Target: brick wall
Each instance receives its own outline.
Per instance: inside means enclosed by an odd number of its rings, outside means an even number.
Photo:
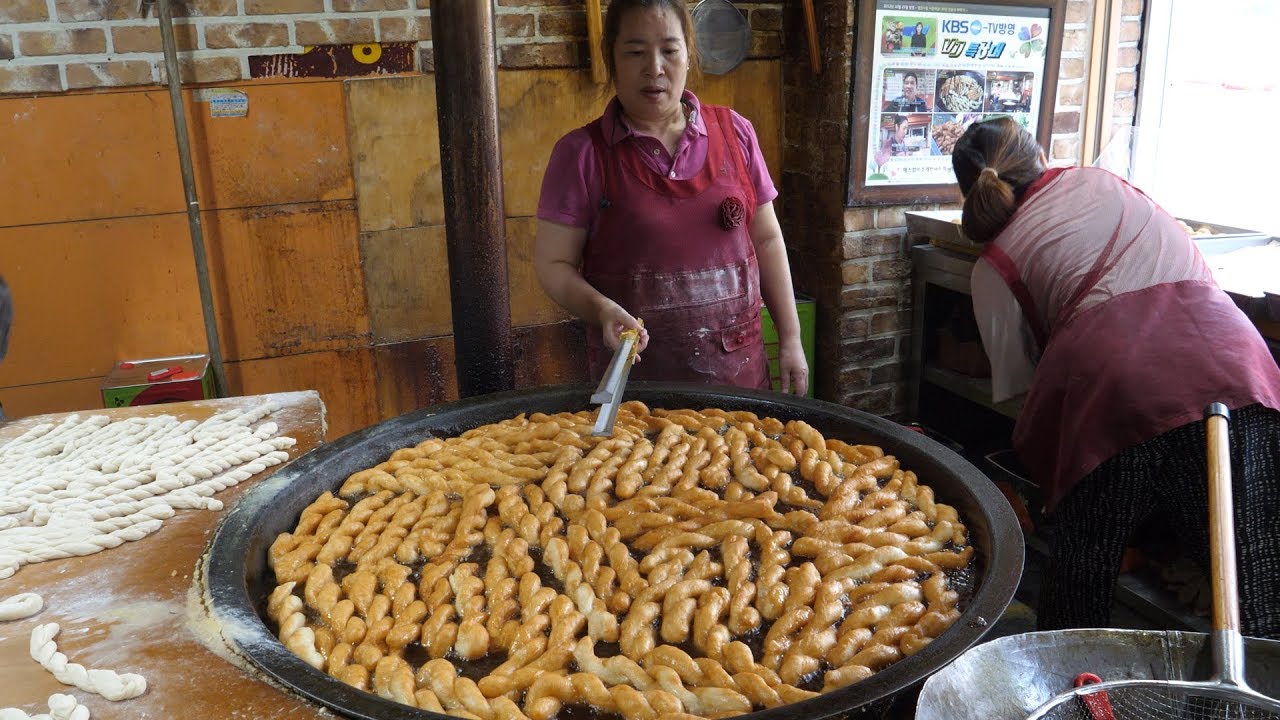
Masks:
[[[1121,4],[1121,26],[1119,32],[1119,45],[1116,57],[1115,88],[1115,102],[1113,109],[1111,128],[1113,132],[1133,126],[1136,115],[1138,76],[1144,5],[1143,0],[1123,0]]]
[[[427,0],[172,0],[180,67],[184,82],[202,83],[234,81],[249,77],[248,56],[302,51],[304,45],[428,41],[431,33]],[[156,9],[140,0],[8,0],[0,10],[0,56],[10,60],[0,71],[0,91],[11,93],[41,93],[104,87],[147,85],[166,81]]]
[[[786,128],[781,215],[800,290],[819,299],[817,390],[820,397],[878,414],[902,413],[906,404],[905,369],[910,356],[911,306],[911,261],[905,234],[905,211],[955,206],[919,205],[844,208],[850,132],[849,109],[854,42],[857,0],[815,0],[824,65],[818,76],[808,70],[801,9],[789,7],[784,16],[784,103]],[[1050,155],[1054,164],[1071,165],[1080,161],[1094,0],[1068,0]],[[1134,113],[1142,0],[1124,0],[1116,89],[1115,126],[1131,123]]]
[[[172,0],[182,79],[189,83],[221,83],[249,78],[249,56],[300,53],[308,45],[416,42],[421,51],[420,70],[432,69],[430,0]],[[45,93],[94,88],[145,85],[166,82],[156,10],[143,0],[3,0],[0,11],[0,93]],[[579,0],[498,0],[496,21],[501,68],[582,67],[588,63],[585,5]],[[781,2],[736,3],[748,17],[754,30],[752,57],[775,58],[781,54]]]
[[[498,27],[500,62],[503,67],[514,68],[537,67],[579,67],[588,64],[587,30],[585,4],[580,0],[498,0]],[[781,54],[782,2],[738,2],[734,5],[746,16],[753,30],[751,58],[776,58]],[[602,4],[607,11],[607,0]]]
[[[1049,153],[1052,163],[1060,165],[1078,164],[1083,156],[1082,146],[1083,118],[1086,108],[1094,6],[1093,0],[1068,0],[1058,87],[1057,111],[1054,117],[1052,146]],[[1119,0],[1121,17],[1115,63],[1109,72],[1114,78],[1114,98],[1110,130],[1102,130],[1103,142],[1115,131],[1132,125],[1135,117],[1143,4],[1142,0]]]

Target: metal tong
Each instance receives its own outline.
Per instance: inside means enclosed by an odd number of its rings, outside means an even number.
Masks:
[[[626,330],[619,335],[620,343],[613,356],[610,363],[595,392],[589,402],[601,405],[591,435],[599,437],[612,437],[614,425],[629,373],[637,354],[639,335],[638,330]]]

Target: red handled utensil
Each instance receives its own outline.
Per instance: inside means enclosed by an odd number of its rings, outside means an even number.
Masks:
[[[1114,720],[1114,715],[1106,690],[1091,694],[1081,695],[1080,700],[1088,711],[1092,720]],[[1073,685],[1076,689],[1084,686],[1101,683],[1102,679],[1097,675],[1086,671],[1076,676]]]

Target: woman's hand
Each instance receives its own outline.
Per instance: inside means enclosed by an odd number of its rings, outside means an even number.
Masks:
[[[621,334],[629,329],[639,331],[635,363],[640,361],[638,354],[646,348],[649,338],[647,330],[631,315],[619,305],[611,301],[606,303],[599,315],[598,322],[602,329],[603,343],[613,351],[619,347]]]
[[[808,391],[808,367],[802,344],[798,337],[780,342],[779,353],[779,365],[781,380],[781,392],[786,393],[793,392],[797,395],[804,396]]]

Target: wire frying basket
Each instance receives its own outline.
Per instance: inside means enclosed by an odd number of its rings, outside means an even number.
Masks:
[[[1267,699],[1257,700],[1242,699],[1229,694],[1218,696],[1218,689],[1207,687],[1210,683],[1199,682],[1179,683],[1168,681],[1160,683],[1148,680],[1126,686],[1113,684],[1110,690],[1100,690],[1058,700],[1049,707],[1032,714],[1028,718],[1050,718],[1054,720],[1148,720],[1186,719],[1191,720],[1273,720],[1280,717],[1280,713],[1270,711],[1263,703]]]
[[[1227,423],[1229,414],[1225,406],[1216,403],[1206,408],[1211,573],[1214,593],[1212,634],[1115,630],[1080,630],[1028,633],[977,646],[925,683],[918,702],[917,720],[978,718],[1009,720],[1280,720],[1280,642],[1242,638],[1240,633]],[[1246,678],[1246,666],[1259,689],[1253,689]]]

